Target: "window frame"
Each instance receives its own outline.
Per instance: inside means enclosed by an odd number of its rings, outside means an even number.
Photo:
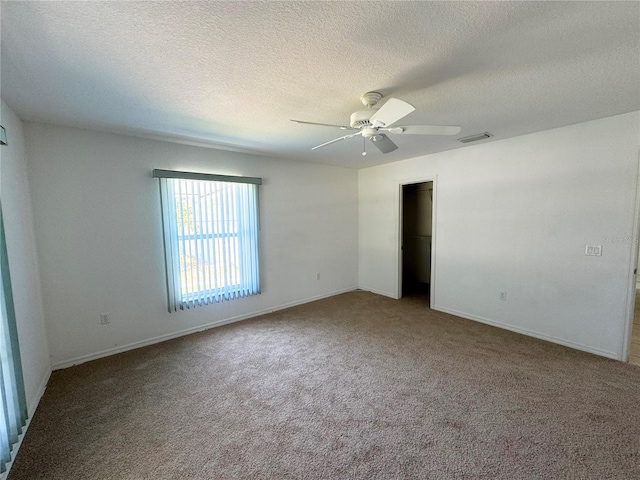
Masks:
[[[152,177],[159,178],[165,258],[167,295],[169,312],[252,295],[260,294],[260,259],[259,246],[260,220],[259,187],[262,183],[262,178],[231,176],[155,169]],[[231,195],[217,197],[221,190],[213,189],[217,199],[211,197],[210,202],[227,202],[232,206],[222,206],[229,216],[221,215],[221,221],[208,216],[219,207],[219,203],[202,203],[200,185],[195,183],[188,186],[187,190],[182,190],[183,183],[174,184],[178,181],[203,181],[227,184],[237,183],[248,184],[247,188],[231,188]],[[199,199],[197,204],[192,201],[191,205],[198,206],[198,225],[210,224],[206,233],[197,233],[196,223],[191,231],[185,231],[182,215],[177,210],[190,206],[189,201],[179,198],[194,194],[196,185]],[[237,273],[223,272],[223,282],[216,282],[217,274],[204,270],[206,262],[215,269],[221,264],[228,265],[233,260],[237,260]],[[200,267],[200,259],[209,255],[209,261],[202,260],[202,287],[199,272],[197,279],[198,290],[193,291],[193,278],[186,260],[187,250],[190,257],[196,259],[196,272]],[[205,248],[206,242],[220,239],[224,242],[236,238],[235,251],[224,250],[222,254],[223,262],[211,262],[212,257],[219,261],[220,250],[212,243]],[[235,231],[215,231],[213,225],[217,222],[235,223]],[[195,257],[191,245],[187,246],[188,242],[194,242]],[[224,283],[231,278],[236,283]]]

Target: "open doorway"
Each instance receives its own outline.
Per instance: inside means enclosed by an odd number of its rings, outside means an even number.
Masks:
[[[402,204],[401,250],[402,256],[401,297],[417,296],[425,298],[431,304],[430,294],[431,288],[432,251],[433,197],[433,181],[419,183],[402,186]]]
[[[627,362],[640,366],[640,262],[640,251],[639,253],[640,237],[640,151],[639,149],[636,176],[636,201],[635,208],[632,264],[630,270],[632,280],[629,285],[628,298],[628,303],[629,321],[627,333],[623,347],[624,356],[628,353]]]
[[[631,340],[629,350],[629,355],[628,362],[640,366],[640,283],[639,281],[640,277],[636,277],[635,292],[635,299],[633,319],[632,323]],[[640,264],[640,255],[638,255],[638,264]],[[636,264],[636,272],[638,271]]]

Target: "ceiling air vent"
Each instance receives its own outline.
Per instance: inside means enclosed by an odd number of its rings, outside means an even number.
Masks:
[[[477,141],[489,138],[493,136],[493,135],[487,132],[483,132],[485,133],[477,134],[458,139],[461,143],[468,143]]]

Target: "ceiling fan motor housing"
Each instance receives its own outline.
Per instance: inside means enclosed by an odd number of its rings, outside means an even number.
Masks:
[[[366,127],[371,125],[369,120],[377,110],[372,109],[370,110],[363,110],[354,112],[350,117],[350,126],[353,128],[361,128]]]

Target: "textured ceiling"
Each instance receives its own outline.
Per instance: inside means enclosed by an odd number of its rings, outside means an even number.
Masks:
[[[627,2],[71,2],[1,2],[1,95],[23,119],[206,144],[288,158],[351,167],[365,167],[463,146],[455,139],[487,130],[495,135],[491,141],[640,109],[640,2]],[[401,124],[462,125],[461,133],[453,137],[390,135],[400,149],[385,155],[370,147],[366,157],[361,156],[363,141],[358,136],[311,152],[310,147],[343,135],[342,130],[291,123],[289,118],[344,125],[353,111],[362,109],[359,94],[373,90],[402,99],[417,107]]]

